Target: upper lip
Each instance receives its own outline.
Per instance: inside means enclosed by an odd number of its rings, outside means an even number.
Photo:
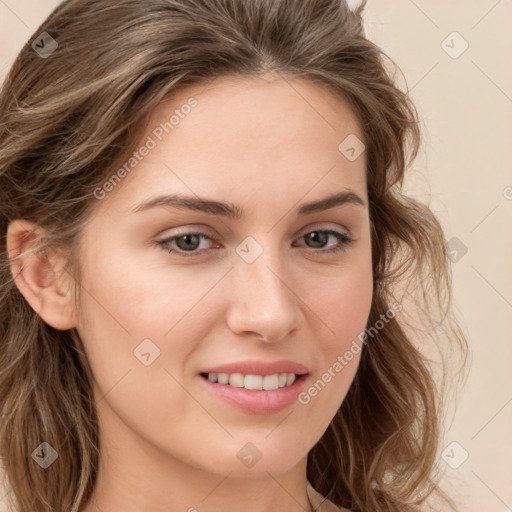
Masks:
[[[245,361],[233,362],[209,368],[202,371],[201,373],[227,373],[225,374],[240,373],[246,375],[259,375],[264,376],[283,373],[293,373],[299,375],[307,374],[309,371],[307,367],[301,364],[288,360],[266,361],[247,360]]]

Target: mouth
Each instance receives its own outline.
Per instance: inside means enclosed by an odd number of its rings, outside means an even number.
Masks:
[[[304,380],[308,374],[282,373],[277,373],[270,375],[264,375],[233,373],[222,373],[210,372],[208,373],[204,372],[199,375],[212,383],[238,388],[243,388],[247,390],[272,391],[292,386],[295,382]]]
[[[305,387],[309,373],[300,374],[290,373],[282,373],[267,375],[233,373],[202,372],[197,376],[207,393],[229,406],[250,414],[267,415],[277,413],[297,403],[298,397]]]
[[[202,388],[211,396],[230,406],[251,414],[273,414],[292,406],[297,400],[299,395],[306,386],[310,370],[306,365],[289,359],[271,360],[263,360],[252,359],[228,362],[220,365],[202,369],[196,374]]]

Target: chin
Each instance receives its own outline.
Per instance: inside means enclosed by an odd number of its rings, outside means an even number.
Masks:
[[[303,453],[304,442],[295,439],[291,445],[284,445],[282,438],[274,433],[269,434],[270,430],[266,429],[258,438],[248,436],[242,441],[233,440],[229,443],[225,443],[220,446],[220,450],[211,454],[210,460],[216,461],[214,466],[209,465],[209,470],[220,475],[231,473],[230,477],[253,478],[268,478],[269,473],[275,476],[289,472],[307,457],[307,452]],[[276,436],[272,443],[266,436]]]

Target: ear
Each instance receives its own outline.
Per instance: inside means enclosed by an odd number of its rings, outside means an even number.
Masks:
[[[45,233],[43,229],[32,223],[24,220],[15,220],[9,224],[7,232],[7,251],[10,261],[11,271],[17,287],[30,305],[45,322],[56,329],[67,330],[77,326],[73,300],[74,281],[71,275],[64,269],[66,262],[65,256],[57,251],[48,248],[33,252],[41,238]]]

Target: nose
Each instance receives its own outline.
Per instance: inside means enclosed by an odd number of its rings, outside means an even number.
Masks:
[[[255,262],[247,263],[242,260],[236,262],[235,267],[231,273],[229,310],[227,314],[227,322],[232,332],[241,336],[254,335],[266,342],[276,342],[287,338],[297,327],[301,318],[300,298],[293,291],[294,286],[290,275],[279,261],[279,257],[271,257],[268,252],[264,252]]]

